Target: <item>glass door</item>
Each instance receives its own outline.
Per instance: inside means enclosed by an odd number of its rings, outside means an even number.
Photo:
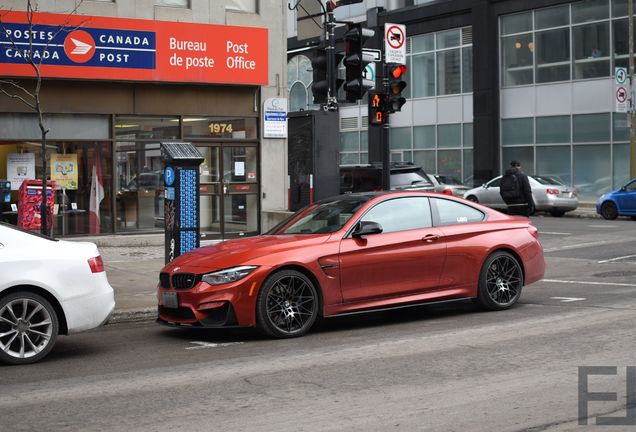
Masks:
[[[200,192],[200,216],[202,240],[235,238],[258,234],[258,195],[257,148],[253,146],[222,145],[211,147],[198,147],[205,159],[200,168],[201,181]]]

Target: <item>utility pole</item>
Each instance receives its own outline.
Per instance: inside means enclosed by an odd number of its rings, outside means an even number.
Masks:
[[[628,0],[628,23],[629,32],[629,71],[630,93],[629,121],[630,127],[630,179],[635,178],[636,176],[636,146],[635,113],[634,88],[634,39],[633,0]]]

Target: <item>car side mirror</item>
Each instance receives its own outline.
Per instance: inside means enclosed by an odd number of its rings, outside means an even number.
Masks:
[[[620,188],[621,193],[622,192],[625,192],[627,190],[626,187],[627,186],[624,186]]]
[[[382,233],[383,230],[380,224],[375,222],[369,221],[360,221],[356,226],[352,233],[352,237],[361,237],[365,235],[369,235]]]
[[[487,188],[488,187],[487,184],[482,184],[482,188]]]

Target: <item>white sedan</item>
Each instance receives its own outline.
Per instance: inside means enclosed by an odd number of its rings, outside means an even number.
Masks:
[[[23,364],[36,362],[48,354],[53,347],[58,334],[69,334],[97,327],[107,322],[114,309],[114,292],[107,279],[101,257],[95,244],[56,240],[26,231],[4,223],[0,223],[0,361],[13,364]]]

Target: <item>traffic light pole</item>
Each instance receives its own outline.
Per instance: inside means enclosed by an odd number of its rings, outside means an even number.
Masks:
[[[328,1],[326,4],[327,9],[326,42],[326,46],[325,48],[327,60],[327,74],[329,87],[326,107],[324,108],[328,111],[338,111],[337,92],[337,68],[335,50],[335,28],[336,24],[333,11],[334,7],[332,2]]]
[[[382,189],[386,191],[390,190],[390,126],[387,118],[387,120],[382,124],[381,144],[382,152]],[[384,94],[387,94],[389,90],[389,85],[388,68],[383,58],[380,66],[383,74],[382,79],[382,90]]]

